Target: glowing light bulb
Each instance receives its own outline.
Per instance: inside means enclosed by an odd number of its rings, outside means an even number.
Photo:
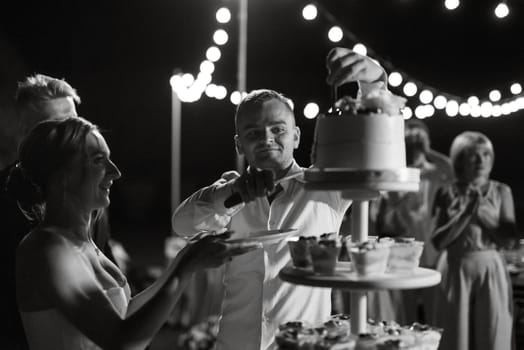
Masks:
[[[501,95],[500,91],[496,90],[492,90],[489,94],[489,99],[494,102],[496,102],[500,100],[501,99]]]
[[[204,86],[206,86],[210,83],[212,79],[212,75],[208,73],[200,71],[197,76],[196,82],[198,82]]]
[[[216,91],[217,87],[215,84],[210,84],[206,86],[205,93],[209,98],[214,98],[215,96]]]
[[[480,106],[480,113],[483,118],[491,117],[492,113],[493,106],[491,102],[487,101],[484,101]]]
[[[420,93],[419,98],[419,99],[422,103],[427,104],[431,103],[433,99],[433,93],[429,90],[424,90]]]
[[[367,50],[366,46],[360,43],[358,43],[353,46],[353,51],[361,55],[366,56],[367,54]]]
[[[216,18],[219,23],[227,23],[230,21],[231,17],[231,13],[228,8],[224,7],[223,7],[216,11]]]
[[[502,109],[500,105],[494,105],[492,111],[492,116],[494,117],[498,117],[502,115]]]
[[[316,18],[318,13],[317,8],[316,6],[312,4],[308,4],[303,8],[302,13],[303,18],[310,21],[315,19]]]
[[[509,9],[506,3],[504,2],[499,2],[494,11],[496,17],[499,18],[505,18],[509,13]]]
[[[215,98],[220,100],[224,99],[227,95],[227,90],[224,86],[218,85],[215,92]]]
[[[424,112],[426,119],[427,117],[431,117],[433,116],[435,112],[435,108],[430,104],[426,104],[428,105],[424,105]]]
[[[407,82],[404,86],[403,91],[406,96],[410,97],[415,95],[417,91],[417,86],[412,82]]]
[[[471,107],[471,111],[470,113],[471,117],[477,118],[478,117],[481,115],[481,107],[478,105],[474,105]]]
[[[467,100],[468,103],[472,106],[478,105],[480,102],[478,97],[474,96],[470,96]]]
[[[471,106],[467,103],[461,103],[459,107],[459,114],[462,116],[466,116],[470,114],[471,110]]]
[[[181,89],[181,88],[185,88],[184,82],[182,76],[179,74],[174,74],[170,79],[170,84],[173,91],[177,91]]]
[[[401,74],[397,72],[393,72],[389,75],[388,80],[389,84],[394,87],[395,87],[399,86],[402,82],[403,79],[402,78]]]
[[[341,28],[337,26],[332,26],[328,33],[328,38],[333,42],[338,42],[342,40],[343,36],[343,32]]]
[[[206,57],[209,61],[214,62],[218,61],[219,60],[221,56],[221,52],[219,48],[215,46],[210,46],[206,52]]]
[[[214,42],[218,45],[224,45],[228,40],[228,35],[226,31],[222,29],[217,29],[219,30],[216,30],[213,36],[213,38]]]
[[[185,73],[182,77],[183,81],[185,86],[188,87],[193,84],[194,80],[194,76],[193,75],[189,73]]]
[[[515,95],[517,95],[521,93],[522,92],[522,88],[521,84],[517,83],[513,83],[510,88],[510,91]]]
[[[409,107],[404,107],[401,111],[405,120],[409,119],[413,116],[413,112],[411,108]]]
[[[450,117],[455,117],[458,113],[459,106],[457,102],[453,100],[449,100],[447,103],[446,108],[445,110],[447,115]]]
[[[211,74],[212,74],[215,68],[214,64],[211,61],[205,60],[201,62],[200,67],[200,71],[204,73]]]
[[[304,115],[307,119],[311,119],[315,118],[318,114],[320,110],[318,104],[314,103],[315,102],[310,102],[309,104],[308,102],[304,108],[304,112],[303,110]]]
[[[447,103],[447,99],[443,96],[441,95],[437,95],[439,96],[436,96],[433,102],[435,108],[440,110],[445,108]]]
[[[516,103],[517,101],[517,105],[519,109],[524,109],[524,97],[521,97],[517,98]]]
[[[501,105],[501,110],[503,115],[507,115],[511,113],[511,109],[509,103],[503,103],[502,107]]]
[[[238,105],[240,102],[242,97],[239,91],[234,91],[230,96],[230,100],[234,105]]]
[[[445,0],[445,4],[444,2],[445,7],[449,10],[454,10],[459,7],[460,3],[460,1],[458,0]]]
[[[424,107],[421,105],[420,105],[416,107],[414,113],[416,118],[420,119],[424,119],[425,118],[425,114]]]

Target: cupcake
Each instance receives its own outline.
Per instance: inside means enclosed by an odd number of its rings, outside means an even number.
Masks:
[[[324,234],[320,236],[318,240],[310,245],[310,250],[312,261],[313,269],[315,273],[326,274],[333,274],[336,266],[341,248],[341,242],[338,236],[331,234]]]
[[[326,330],[326,333],[330,335],[339,335],[343,336],[351,334],[350,333],[350,323],[347,321],[332,319],[330,319],[323,324],[323,326]]]
[[[376,346],[376,350],[420,350],[419,346],[415,343],[415,339],[412,337],[406,335],[404,336],[394,336],[382,338],[377,341]]]
[[[351,259],[354,268],[359,275],[366,275],[381,274],[385,272],[388,260],[388,257],[390,249],[387,245],[376,242],[369,241],[361,243],[356,243],[352,242],[352,244],[348,246]]]
[[[439,328],[433,327],[415,322],[409,328],[415,336],[417,342],[422,350],[437,350],[442,336],[443,329]]]
[[[311,325],[305,322],[299,321],[292,321],[279,325],[279,329],[274,339],[281,349],[313,349],[314,345],[321,337],[320,331],[311,327]]]
[[[355,349],[357,337],[352,335],[334,335],[328,334],[315,344],[314,350],[351,350]]]
[[[356,343],[355,350],[375,350],[376,348],[376,344],[378,337],[376,334],[372,333],[362,333],[358,335],[358,338]]]
[[[397,238],[394,243],[390,247],[390,252],[387,265],[388,271],[395,272],[411,272],[419,266],[420,259],[424,246],[424,242],[420,241],[416,241],[413,239]]]
[[[302,236],[289,238],[287,241],[290,253],[292,260],[294,266],[298,268],[307,268],[312,267],[312,263],[310,249],[311,244],[318,239],[314,236],[308,236],[310,237]]]

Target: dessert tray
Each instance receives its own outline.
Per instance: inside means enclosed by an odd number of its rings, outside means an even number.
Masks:
[[[441,274],[437,271],[430,269],[418,267],[412,271],[406,272],[387,272],[379,274],[361,275],[357,274],[352,268],[350,262],[338,262],[333,274],[322,274],[314,273],[311,268],[297,268],[291,265],[286,266],[280,271],[279,276],[284,281],[296,284],[318,287],[325,287],[354,290],[400,289],[415,289],[429,287],[439,284],[441,280]]]
[[[415,168],[386,169],[382,170],[362,170],[347,168],[310,168],[305,171],[306,190],[338,191],[342,191],[344,197],[353,199],[364,198],[373,198],[379,196],[379,191],[419,191],[420,170]]]

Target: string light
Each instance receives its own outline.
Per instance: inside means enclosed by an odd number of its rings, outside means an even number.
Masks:
[[[230,96],[230,100],[234,105],[238,105],[240,102],[242,97],[240,92],[238,91],[233,91]]]
[[[468,116],[471,112],[471,107],[468,103],[464,103],[464,102],[460,104],[459,109],[459,114],[462,116]]]
[[[467,100],[468,104],[470,104],[472,106],[478,105],[479,103],[480,102],[478,97],[474,96],[469,96]]]
[[[213,38],[214,42],[218,45],[223,45],[227,43],[228,39],[228,35],[226,31],[222,29],[220,29],[214,32]]]
[[[443,110],[448,117],[463,116],[470,116],[476,118],[481,116],[485,118],[503,116],[524,109],[524,96],[519,96],[522,92],[522,85],[518,82],[511,83],[509,90],[513,96],[503,98],[503,92],[497,89],[492,89],[489,93],[489,99],[481,99],[473,94],[466,99],[446,93],[441,92],[409,76],[404,72],[397,69],[389,62],[381,58],[362,42],[352,33],[339,25],[337,20],[327,11],[317,4],[311,2],[302,8],[302,17],[308,21],[313,21],[318,18],[319,8],[332,24],[328,32],[328,39],[336,44],[345,38],[355,43],[352,49],[357,53],[368,56],[377,61],[388,71],[388,86],[394,89],[399,89],[415,105],[403,108],[402,113],[405,119],[414,117],[421,118],[427,118],[433,116],[436,110]],[[221,28],[215,31],[213,35],[214,45],[209,47],[206,52],[206,59],[201,62],[200,71],[196,79],[189,73],[184,74],[180,73],[171,77],[170,84],[172,88],[183,102],[195,102],[204,94],[209,97],[223,100],[228,94],[226,87],[212,83],[212,74],[215,69],[215,63],[220,60],[221,52],[217,46],[225,45],[229,41],[228,33]],[[217,22],[223,24],[228,23],[231,18],[231,12],[225,6],[216,11]],[[306,118],[315,118],[319,112],[319,107],[317,103],[311,102],[304,107],[303,113]],[[495,12],[498,18],[502,18],[510,14],[505,0],[499,3]],[[460,5],[460,0],[446,0],[445,5],[448,10],[456,10]],[[246,93],[241,94],[237,91],[233,91],[230,96],[230,101],[237,105]],[[420,89],[417,102],[412,100]]]
[[[224,7],[223,7],[216,11],[216,18],[218,22],[224,24],[229,22],[231,18],[231,13],[228,8]]]
[[[402,82],[402,77],[400,73],[396,72],[392,72],[389,74],[388,81],[389,85],[390,85],[393,87],[398,87]]]
[[[305,107],[303,112],[305,117],[308,119],[313,119],[318,115],[320,110],[318,104],[317,104],[313,102],[309,102],[311,103],[307,103]]]
[[[213,62],[217,62],[220,58],[221,56],[221,52],[219,48],[215,46],[210,46],[206,52],[206,57],[209,61]]]
[[[419,96],[419,99],[422,103],[427,104],[431,103],[433,99],[433,93],[429,90],[426,89],[421,92]]]
[[[367,50],[366,46],[360,43],[358,43],[354,45],[352,50],[357,53],[361,55],[366,56],[367,54]]]
[[[499,90],[492,90],[489,94],[489,99],[494,102],[496,102],[500,100],[501,98],[501,94]]]
[[[180,73],[173,75],[170,79],[170,84],[172,89],[177,95],[182,102],[195,102],[199,100],[203,94],[211,98],[215,98],[221,100],[227,96],[227,89],[223,86],[212,83],[212,75],[215,70],[215,62],[219,61],[222,53],[218,47],[213,45],[206,50],[206,58],[201,63],[199,67],[200,71],[195,79],[193,75],[189,73]],[[227,33],[224,29],[220,28],[213,33],[213,42],[217,45],[221,46],[226,44],[229,38]],[[215,16],[218,23],[223,24],[228,23],[231,18],[231,13],[228,8],[224,7],[218,9]],[[236,99],[232,96],[232,101]]]
[[[418,89],[417,88],[416,84],[410,81],[405,84],[403,88],[403,91],[406,96],[411,97],[415,95]]]
[[[412,109],[410,107],[406,106],[401,111],[405,119],[410,119],[412,117],[413,113]]]
[[[521,93],[522,91],[522,86],[518,83],[513,83],[510,88],[511,93],[515,95],[517,95]]]
[[[343,33],[342,29],[338,26],[334,26],[332,27],[331,27],[328,33],[328,37],[331,41],[335,43],[341,41],[343,37]]]
[[[506,3],[507,2],[503,1],[498,3],[494,10],[494,13],[497,18],[502,18],[500,19],[507,17],[509,14],[509,8]]]
[[[437,95],[433,101],[435,108],[440,110],[445,108],[447,103],[447,98],[441,95]]]
[[[446,8],[447,9],[451,11],[457,9],[459,7],[460,3],[460,1],[458,0],[445,0],[444,4]]]
[[[302,13],[303,18],[309,21],[316,19],[318,12],[317,7],[313,4],[308,4],[303,8]]]

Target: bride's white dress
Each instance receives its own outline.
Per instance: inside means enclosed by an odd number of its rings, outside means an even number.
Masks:
[[[59,312],[55,309],[49,309],[33,312],[21,312],[21,316],[23,323],[28,343],[31,350],[102,350],[74,326]],[[123,317],[126,313],[130,295],[126,291],[126,287],[115,287],[105,291],[117,311]]]

